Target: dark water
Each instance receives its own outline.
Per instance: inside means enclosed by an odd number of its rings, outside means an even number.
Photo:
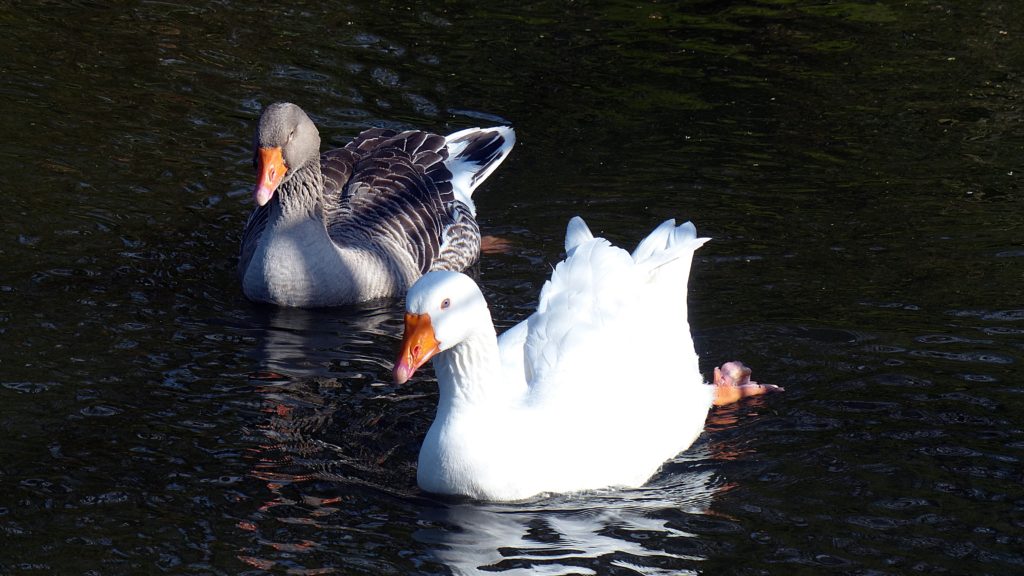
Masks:
[[[7,3],[0,6],[0,192],[0,574],[463,574],[478,571],[529,574],[1024,574],[1024,373],[1023,130],[1024,26],[1013,3],[751,1],[483,4],[293,3],[272,8],[249,2]],[[787,393],[712,414],[706,434],[643,489],[549,498],[511,506],[443,501],[415,489],[415,458],[437,394],[429,373],[398,389],[388,379],[400,327],[398,302],[316,312],[260,308],[243,300],[234,277],[237,242],[251,202],[250,137],[260,108],[276,99],[298,102],[317,120],[326,143],[340,144],[366,126],[425,127],[440,131],[501,122],[513,123],[520,140],[513,154],[476,196],[482,227],[513,242],[512,253],[485,257],[480,279],[503,328],[524,317],[559,251],[566,221],[577,213],[610,239],[630,246],[665,217],[689,219],[714,240],[697,253],[690,293],[692,331],[705,368],[735,357],[754,367],[756,378],[786,386]]]

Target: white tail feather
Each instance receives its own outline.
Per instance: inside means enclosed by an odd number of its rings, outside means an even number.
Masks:
[[[582,218],[578,216],[575,216],[568,222],[565,241],[565,250],[567,257],[572,255],[577,247],[587,241],[594,239],[594,236]]]
[[[674,219],[670,219],[660,225],[640,243],[632,255],[635,262],[642,265],[652,272],[671,262],[683,258],[690,260],[694,251],[710,239],[708,238],[696,238],[696,227],[689,221],[676,227]],[[685,273],[688,277],[689,265]]]
[[[515,132],[511,127],[503,126],[486,128],[469,128],[452,133],[445,137],[449,156],[445,163],[452,175],[452,182],[455,196],[470,208],[471,212],[475,215],[475,206],[472,200],[472,195],[476,188],[493,173],[508,155],[515,143]],[[491,155],[485,158],[466,156],[467,148],[477,139],[489,133],[494,133],[493,138],[501,138],[503,141],[500,147]]]

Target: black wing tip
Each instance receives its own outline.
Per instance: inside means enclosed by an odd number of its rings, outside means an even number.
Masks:
[[[485,129],[457,140],[457,142],[468,142],[465,147],[456,155],[456,159],[485,166],[504,156],[514,143],[514,136],[510,138],[498,130],[493,129]]]

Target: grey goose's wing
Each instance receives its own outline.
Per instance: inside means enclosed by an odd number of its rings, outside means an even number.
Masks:
[[[448,259],[455,265],[464,260],[475,261],[479,254],[479,230],[468,207],[457,200],[452,188],[451,173],[444,163],[448,156],[445,137],[420,131],[395,132],[382,129],[374,129],[365,132],[343,149],[325,153],[324,169],[328,232],[341,245],[374,245],[385,239],[407,251],[422,274]],[[342,178],[333,173],[334,162],[349,163],[348,181],[341,185]],[[453,259],[456,248],[461,256]]]

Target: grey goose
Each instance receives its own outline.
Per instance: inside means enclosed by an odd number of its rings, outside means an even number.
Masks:
[[[263,110],[254,139],[254,159],[258,180],[253,194],[257,205],[244,227],[238,271],[244,293],[250,300],[294,307],[326,307],[402,295],[417,278],[432,270],[462,271],[479,259],[481,240],[472,193],[505,160],[516,140],[511,127],[470,128],[444,136],[416,130],[402,131],[374,128],[362,132],[344,147],[320,153],[320,135],[315,125],[297,104],[275,103]]]

